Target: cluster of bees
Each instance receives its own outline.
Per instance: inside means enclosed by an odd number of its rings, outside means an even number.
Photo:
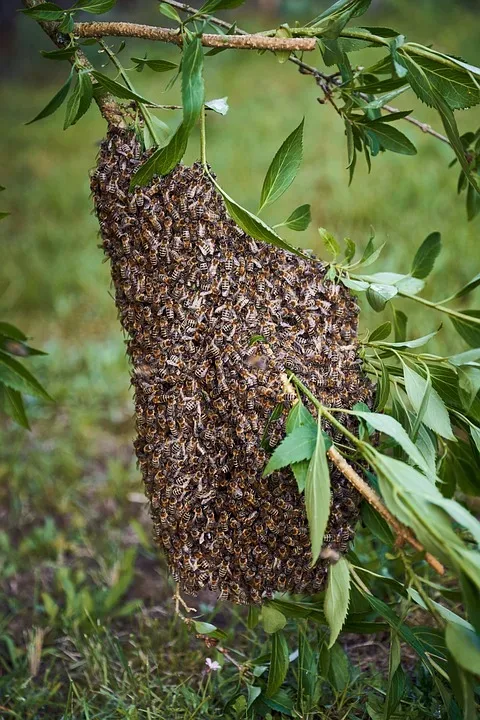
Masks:
[[[166,177],[155,177],[147,186],[128,191],[132,175],[145,158],[134,133],[116,129],[104,141],[91,183],[105,251],[110,260],[117,308],[127,336],[135,398],[137,433],[135,448],[151,507],[155,536],[164,549],[173,575],[189,595],[207,587],[224,599],[239,603],[260,603],[277,591],[312,594],[323,588],[329,562],[324,558],[312,569],[309,536],[303,497],[299,494],[293,474],[287,468],[263,479],[261,475],[269,456],[264,447],[274,448],[283,437],[286,414],[292,401],[281,377],[288,367],[328,406],[349,407],[358,401],[370,401],[371,389],[362,372],[356,346],[358,305],[345,287],[326,280],[324,267],[248,237],[228,216],[221,198],[200,164],[189,167],[179,165]],[[332,504],[323,557],[338,557],[352,539],[358,512],[358,496],[341,474],[332,470]]]

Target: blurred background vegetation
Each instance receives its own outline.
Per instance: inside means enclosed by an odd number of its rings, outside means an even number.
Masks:
[[[0,717],[130,718],[149,717],[221,717],[222,681],[202,674],[206,652],[173,619],[166,569],[151,543],[149,521],[132,449],[133,411],[124,343],[111,296],[108,266],[103,261],[89,191],[89,175],[106,126],[94,110],[64,134],[62,113],[30,126],[24,125],[42,108],[66,78],[67,65],[40,59],[39,49],[51,49],[50,42],[32,22],[16,13],[15,3],[6,0],[0,3],[2,59],[0,74],[3,113],[0,120],[2,208],[12,214],[1,224],[0,317],[19,325],[49,356],[28,361],[55,400],[51,405],[30,400],[31,433],[22,432],[1,419],[0,494]],[[446,169],[453,156],[448,147],[405,123],[402,129],[418,146],[418,158],[388,154],[374,159],[370,176],[362,166],[348,189],[344,130],[332,107],[318,104],[319,91],[311,78],[300,76],[290,64],[279,65],[274,57],[230,51],[212,58],[206,67],[207,98],[229,95],[230,113],[208,118],[208,157],[224,188],[246,207],[256,211],[263,176],[279,144],[306,115],[305,158],[293,189],[266,215],[269,222],[281,222],[297,204],[312,203],[314,222],[301,241],[304,246],[318,249],[316,227],[323,226],[340,238],[348,236],[364,247],[372,225],[380,242],[389,242],[377,269],[407,271],[414,251],[429,232],[440,230],[445,246],[426,296],[439,297],[470,279],[477,254],[478,221],[467,224],[463,199],[456,198],[457,171]],[[475,2],[389,0],[375,3],[361,23],[392,26],[409,37],[480,64]],[[248,29],[272,27],[280,21],[307,18],[330,3],[301,0],[247,2],[240,21]],[[147,71],[132,74],[138,90],[160,102],[177,102],[179,88],[164,93],[167,77]],[[242,613],[213,607],[208,596],[202,599],[206,620],[220,612],[220,623],[236,634],[239,651],[249,638]],[[112,17],[165,24],[152,2],[119,1]],[[178,49],[129,42],[121,57],[128,68],[130,58],[147,49],[150,57],[175,58]],[[398,104],[428,123],[434,116],[408,92]],[[435,319],[409,307],[412,335],[434,327]],[[459,129],[476,128],[480,115],[458,112]],[[357,702],[364,685],[352,676],[345,702]],[[456,349],[444,330],[436,349]],[[199,143],[191,139],[187,160],[196,158]],[[97,67],[105,60],[88,49]],[[164,112],[161,120],[174,123],[173,113]]]

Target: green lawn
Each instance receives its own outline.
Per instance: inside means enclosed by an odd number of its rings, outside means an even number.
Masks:
[[[63,133],[61,113],[31,126],[24,126],[52,96],[66,75],[66,66],[41,60],[27,42],[22,51],[32,66],[32,81],[13,79],[2,84],[3,112],[0,120],[2,205],[12,215],[0,225],[2,260],[0,268],[0,316],[18,325],[50,356],[29,361],[55,400],[52,404],[30,401],[31,433],[22,432],[1,420],[0,497],[0,554],[3,564],[0,586],[0,717],[24,720],[36,718],[157,718],[226,718],[221,698],[231,694],[238,677],[227,665],[218,673],[204,674],[206,656],[215,656],[173,616],[172,589],[163,561],[150,541],[150,523],[132,450],[133,413],[124,343],[111,296],[108,266],[103,263],[89,191],[88,172],[93,166],[105,125],[93,110],[76,126]],[[322,253],[315,228],[322,225],[340,238],[350,236],[363,248],[373,225],[379,242],[388,243],[377,269],[407,271],[417,246],[433,229],[442,232],[444,248],[425,296],[434,298],[458,287],[477,271],[479,220],[467,225],[463,198],[456,198],[457,171],[446,169],[453,155],[448,147],[405,123],[403,130],[418,146],[418,158],[389,154],[374,159],[371,175],[361,166],[350,189],[346,184],[346,152],[342,124],[331,107],[318,104],[319,90],[311,79],[265,55],[225,53],[211,59],[206,76],[208,98],[229,96],[230,111],[226,117],[212,116],[208,124],[208,158],[226,190],[244,205],[255,211],[264,175],[275,150],[304,115],[306,119],[305,158],[295,186],[266,215],[267,221],[280,222],[299,204],[311,202],[315,221],[301,243]],[[451,8],[439,21],[413,7],[392,11],[391,24],[425,42],[434,41],[443,49],[464,54],[472,62],[480,61],[472,19]],[[362,717],[363,704],[376,682],[374,670],[360,677],[352,671],[345,690],[327,688],[320,702],[329,718]],[[238,653],[262,654],[264,639],[246,628],[246,612],[216,604],[206,595],[199,606],[206,620],[216,617]],[[178,89],[162,95],[166,77],[147,72],[134,77],[139,90],[160,102],[178,101]],[[440,320],[411,307],[411,335],[436,328]],[[401,108],[414,108],[421,119],[434,123],[434,115],[411,96],[402,96]],[[421,686],[425,679],[417,675],[410,691],[426,711],[410,717],[431,717]],[[435,349],[463,347],[444,331]],[[456,113],[461,127],[474,127],[480,115]],[[150,55],[175,57],[175,49],[149,48]],[[198,138],[191,139],[188,160],[198,154]],[[50,46],[30,30],[32,45]],[[125,65],[134,51],[122,51]],[[164,112],[162,119],[172,123],[172,113]],[[389,22],[376,16],[377,25]]]

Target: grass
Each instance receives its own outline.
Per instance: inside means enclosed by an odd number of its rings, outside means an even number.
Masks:
[[[39,45],[39,35],[22,19],[26,33],[23,51],[41,83],[5,81],[1,92],[6,99],[0,126],[2,141],[2,206],[12,214],[0,227],[2,250],[0,285],[3,317],[17,324],[50,354],[30,362],[56,401],[50,405],[30,400],[31,433],[23,433],[2,420],[2,453],[0,461],[0,553],[2,565],[0,588],[0,717],[28,720],[39,718],[146,718],[150,719],[246,717],[242,702],[225,709],[224,698],[234,697],[238,675],[227,664],[217,673],[205,673],[205,658],[215,656],[173,616],[172,589],[163,560],[150,541],[150,521],[132,451],[133,422],[127,363],[109,288],[109,274],[98,245],[96,220],[90,213],[88,178],[105,127],[94,111],[64,134],[60,114],[28,128],[24,124],[52,97],[66,70],[56,63],[37,65],[31,46]],[[319,92],[311,80],[267,56],[223,54],[213,59],[207,72],[208,97],[229,96],[230,114],[209,119],[208,158],[227,191],[248,207],[255,210],[263,177],[275,150],[304,114],[306,118],[305,158],[296,184],[266,216],[269,221],[280,222],[300,203],[312,202],[314,223],[303,243],[315,248],[319,224],[340,237],[349,236],[365,246],[371,224],[388,246],[380,269],[408,269],[416,247],[430,231],[441,230],[445,245],[428,298],[453,290],[474,275],[478,225],[466,223],[464,206],[455,195],[456,173],[446,169],[451,156],[448,148],[406,125],[403,130],[418,144],[418,159],[389,155],[375,159],[371,176],[362,167],[351,188],[346,188],[344,133],[332,109],[315,102]],[[349,667],[344,687],[325,678],[315,717],[364,717],[366,701],[375,704],[382,647],[381,638],[358,672]],[[472,34],[473,23],[449,10],[440,22],[429,24],[430,14],[394,8],[391,23],[426,42],[434,39],[440,46],[478,62]],[[266,640],[245,627],[245,611],[215,603],[207,593],[198,600],[203,619],[216,622],[228,632],[228,643],[241,653],[262,655]],[[402,717],[429,717],[437,710],[428,680],[414,671],[409,697],[417,706],[404,705]],[[156,98],[176,98],[175,92],[160,96],[165,78],[145,73],[135,78],[139,90]],[[411,335],[436,326],[438,319],[414,309],[411,320]],[[459,343],[444,332],[437,347],[456,349]],[[188,153],[190,161],[198,153],[198,138],[192,139]],[[155,48],[150,54],[174,56],[176,51]],[[431,122],[428,108],[418,107],[418,115]],[[377,669],[368,666],[376,655]],[[458,113],[462,128],[467,120]]]

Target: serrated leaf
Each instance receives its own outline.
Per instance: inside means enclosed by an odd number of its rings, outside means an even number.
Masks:
[[[415,155],[417,152],[416,148],[406,135],[396,128],[382,122],[374,121],[364,125],[368,136],[373,132],[375,136],[379,141],[382,147],[393,152],[406,155]]]
[[[211,110],[220,115],[225,116],[228,112],[229,108],[228,101],[228,97],[226,96],[224,97],[210,100],[205,102],[205,107],[210,110]]]
[[[317,438],[314,452],[310,461],[305,486],[305,504],[310,534],[312,558],[312,566],[317,562],[323,543],[324,534],[327,526],[330,510],[331,493],[330,486],[330,475],[326,455],[326,447],[319,417],[317,424]]]
[[[400,61],[407,69],[413,90],[426,104],[431,104],[432,90],[441,95],[452,110],[467,108],[480,103],[480,90],[478,85],[468,72],[460,67],[446,64],[444,60],[437,60],[433,57],[428,58],[417,55],[413,57],[409,54],[407,46],[401,53]]]
[[[347,560],[343,557],[336,563],[330,565],[328,572],[328,582],[325,597],[324,610],[328,625],[330,629],[330,638],[328,646],[330,649],[336,641],[344,624],[348,611],[350,599],[350,576]]]
[[[296,231],[305,231],[311,221],[311,208],[310,204],[305,204],[296,208],[285,221],[285,222],[281,224],[286,226],[290,229]]]
[[[0,352],[0,382],[24,394],[37,396],[47,400],[51,400],[50,396],[36,379],[23,365],[13,358],[1,351]]]
[[[64,84],[56,94],[42,110],[30,121],[25,124],[27,125],[31,124],[52,114],[63,104],[68,94],[74,71],[73,66],[72,68],[66,82]]]
[[[207,0],[200,8],[197,12],[204,14],[209,14],[215,11],[226,9],[232,9],[238,7],[243,4],[246,0]]]
[[[116,0],[77,0],[72,9],[81,10],[93,14],[100,14],[105,13],[112,9],[116,5]]]
[[[190,42],[184,41],[184,48],[182,62],[182,92],[183,114],[183,125],[186,132],[189,133],[195,125],[202,111],[205,97],[205,91],[203,75],[203,51],[201,42],[199,38],[195,37]]]
[[[448,623],[445,632],[445,638],[447,647],[459,665],[470,673],[480,674],[480,637],[475,633],[473,629],[468,629],[456,623]]]
[[[303,151],[303,139],[304,119],[298,126],[286,139],[277,152],[268,170],[262,187],[260,203],[260,211],[269,204],[275,202],[290,186],[297,174],[302,159]]]
[[[450,317],[455,329],[462,338],[473,348],[480,346],[480,324],[477,319],[480,319],[480,310],[462,310],[462,318],[456,317]],[[472,318],[471,321],[467,318]]]
[[[267,697],[272,697],[281,686],[288,672],[289,660],[288,646],[284,634],[280,631],[273,634],[271,640],[271,658],[266,693]]]
[[[77,76],[77,81],[67,103],[64,125],[64,130],[73,125],[86,113],[89,108],[93,98],[93,85],[87,72],[80,72]]]
[[[156,72],[168,72],[177,68],[178,66],[177,64],[166,60],[160,59],[150,59],[144,58],[132,57],[131,60],[137,64],[136,70],[141,70],[145,66],[152,70]]]
[[[266,633],[273,634],[284,628],[286,624],[287,620],[283,613],[266,603],[262,608],[261,612],[262,616],[263,626]]]
[[[44,21],[58,21],[63,19],[65,11],[53,2],[46,2],[34,7],[20,10],[22,13],[35,20]]]
[[[168,3],[161,2],[158,7],[159,12],[165,16],[181,24],[182,20],[179,14],[175,8],[167,4]]]
[[[188,141],[188,134],[181,123],[166,146],[158,149],[140,167],[134,174],[131,179],[130,186],[130,190],[137,186],[144,186],[156,175],[163,175],[167,174],[179,163],[185,152]]]
[[[367,299],[370,305],[375,311],[380,312],[385,308],[387,302],[397,295],[398,291],[396,287],[391,285],[383,285],[374,283],[369,286],[366,293]]]
[[[244,231],[255,239],[271,244],[310,260],[307,255],[284,240],[270,227],[259,218],[244,208],[239,205],[214,181],[213,181],[216,188],[221,194],[223,198],[228,212],[230,216]]]
[[[368,339],[368,342],[378,342],[383,340],[387,338],[390,334],[392,330],[392,324],[390,321],[386,321],[376,328],[371,334]]]
[[[305,426],[312,428],[316,436],[317,426],[315,419],[310,412],[305,406],[301,400],[298,400],[291,409],[287,417],[285,428],[288,435],[298,427]]]
[[[309,460],[312,456],[315,449],[317,433],[316,428],[308,425],[302,425],[292,430],[282,441],[276,448],[271,456],[263,473],[263,477],[267,477],[274,471],[303,460]]]
[[[429,393],[428,403],[423,416],[423,423],[442,437],[450,440],[455,439],[452,429],[448,412],[444,403],[435,389],[432,386]],[[430,382],[402,362],[406,393],[414,409],[418,413],[421,407],[427,386]]]
[[[439,232],[433,232],[427,236],[420,247],[417,251],[412,264],[411,275],[416,278],[425,278],[430,274],[433,269],[435,261],[441,250],[441,236]]]

